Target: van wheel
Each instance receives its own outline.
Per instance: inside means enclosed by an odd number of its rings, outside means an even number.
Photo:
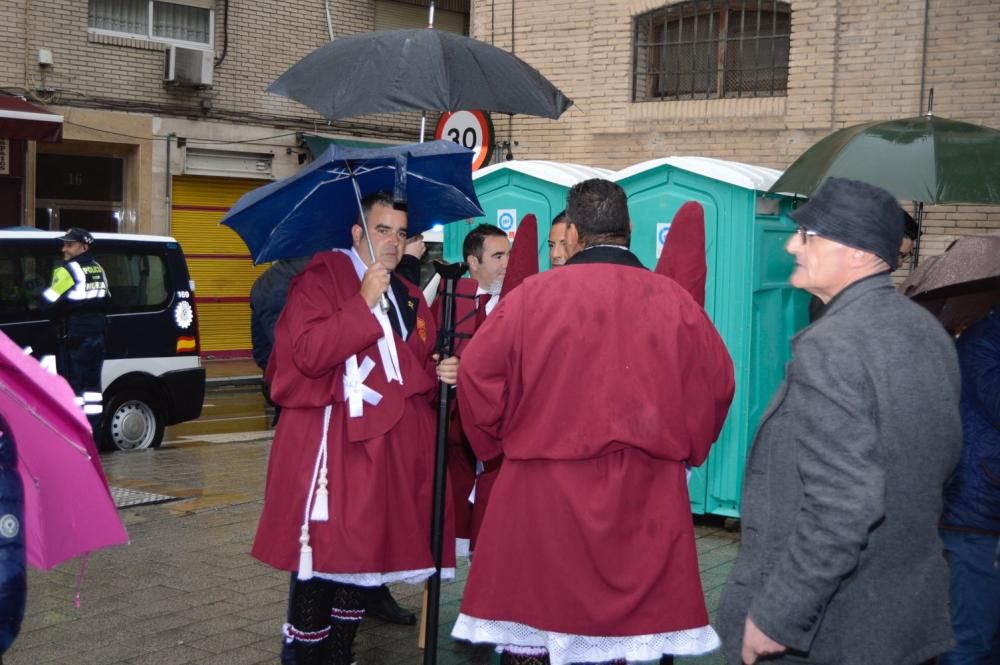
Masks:
[[[158,401],[146,392],[137,392],[129,394],[119,392],[114,395],[105,409],[102,443],[104,449],[127,451],[160,447],[164,433],[164,422],[163,411]]]

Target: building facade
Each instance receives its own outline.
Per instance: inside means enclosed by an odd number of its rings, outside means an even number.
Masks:
[[[250,351],[248,289],[261,269],[252,266],[242,241],[217,221],[241,195],[267,182],[292,174],[312,156],[309,148],[330,140],[397,144],[417,140],[420,116],[409,114],[373,116],[331,124],[306,107],[264,91],[268,85],[296,61],[333,37],[380,29],[426,26],[429,3],[425,0],[257,0],[248,3],[217,0],[8,0],[0,5],[0,92],[23,97],[64,117],[62,143],[26,143],[10,161],[18,177],[18,195],[1,197],[0,226],[28,225],[52,230],[81,225],[91,230],[174,235],[185,250],[196,286],[204,353],[210,356],[246,355]],[[435,23],[440,29],[468,32],[468,0],[439,3]]]
[[[513,51],[541,71],[576,103],[557,121],[516,116],[493,119],[499,137],[517,159],[548,159],[616,169],[649,159],[679,155],[709,156],[783,169],[812,144],[839,128],[865,122],[916,116],[926,110],[929,93],[934,90],[933,112],[940,116],[1000,128],[1000,4],[992,0],[888,0],[876,4],[862,0],[622,0],[607,2],[556,0],[542,3],[513,0],[474,0],[472,10],[472,35]],[[1000,229],[1000,208],[964,206],[927,207],[921,255],[939,254],[956,235]]]
[[[11,144],[0,157],[0,225],[171,234],[183,244],[195,280],[206,355],[246,355],[249,345],[247,293],[257,273],[237,236],[216,222],[245,191],[295,172],[324,140],[400,143],[418,139],[417,114],[368,116],[330,124],[306,107],[264,91],[290,65],[331,38],[370,30],[425,26],[429,0],[29,0],[6,0],[0,4],[0,94],[20,95],[64,117],[63,142]],[[933,89],[935,114],[1000,128],[1000,3],[990,0],[888,0],[875,4],[858,0],[572,0],[442,0],[435,3],[437,28],[463,32],[511,51],[537,68],[576,102],[559,120],[494,116],[497,145],[492,158],[545,159],[616,169],[658,157],[698,154],[783,169],[813,143],[837,129],[862,122],[919,115]],[[927,209],[921,255],[937,254],[957,235],[1000,228],[1000,207],[934,206]]]

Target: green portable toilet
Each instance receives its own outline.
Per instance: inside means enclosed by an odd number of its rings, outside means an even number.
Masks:
[[[574,184],[590,178],[609,178],[613,171],[573,164],[539,160],[513,160],[492,165],[473,173],[474,188],[486,216],[452,223],[444,226],[444,259],[450,262],[462,262],[461,250],[464,239],[470,230],[482,223],[494,224],[510,234],[516,232],[516,225],[528,213],[535,214],[538,224],[538,241],[539,269],[544,270],[549,268],[547,240],[552,218],[565,209],[567,192]]]
[[[705,307],[728,347],[735,366],[736,392],[726,424],[706,463],[692,474],[689,487],[693,512],[738,517],[745,460],[758,423],[783,378],[785,364],[790,355],[790,338],[808,322],[808,295],[787,283],[795,262],[783,249],[796,224],[787,216],[795,201],[790,197],[765,194],[781,172],[757,166],[703,157],[670,157],[639,163],[614,174],[611,179],[619,183],[627,193],[633,227],[631,249],[648,268],[654,268],[670,223],[678,209],[687,201],[698,201],[705,211],[707,274]]]

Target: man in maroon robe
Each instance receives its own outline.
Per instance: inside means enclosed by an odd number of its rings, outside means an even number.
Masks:
[[[469,267],[469,278],[463,278],[457,282],[454,314],[456,339],[453,349],[454,356],[460,358],[472,336],[497,304],[509,260],[511,245],[506,233],[494,225],[481,224],[467,234],[463,242],[463,256]],[[476,521],[474,507],[470,499],[476,486],[477,476],[483,469],[477,467],[477,461],[463,432],[457,408],[454,401],[448,431],[448,468],[452,489],[458,554],[463,556],[469,553],[474,535]],[[435,302],[434,311],[439,328],[441,323],[443,297],[439,295]]]
[[[565,211],[561,211],[552,220],[547,242],[549,253],[550,268],[562,267],[570,257],[575,253],[574,248],[570,248],[566,241],[566,232],[567,228]]]
[[[434,363],[435,324],[418,287],[390,274],[401,258],[407,230],[406,213],[394,209],[388,194],[367,196],[362,205],[373,252],[369,252],[360,220],[353,228],[353,249],[318,253],[304,271],[293,280],[287,302],[275,329],[275,345],[266,372],[273,400],[283,408],[269,461],[263,509],[252,551],[254,557],[279,569],[299,573],[285,638],[294,643],[297,665],[350,665],[353,639],[363,614],[364,589],[398,581],[421,582],[434,572],[429,535],[433,489],[435,425],[433,406],[437,378],[453,384],[458,360]],[[446,547],[443,577],[453,574],[454,554]],[[379,302],[383,294],[390,304],[384,312]]]
[[[721,429],[734,391],[733,366],[725,346],[703,309],[674,281],[645,269],[629,250],[629,219],[624,191],[609,180],[589,180],[576,185],[570,192],[567,211],[569,240],[585,247],[560,269],[529,278],[503,299],[466,349],[459,369],[458,396],[463,425],[476,454],[482,459],[505,455],[481,532],[453,637],[498,645],[503,665],[533,663],[618,663],[704,653],[719,647],[718,638],[710,626],[700,583],[685,468],[702,464]]]

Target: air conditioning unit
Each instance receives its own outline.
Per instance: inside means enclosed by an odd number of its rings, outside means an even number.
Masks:
[[[163,82],[169,84],[197,87],[205,87],[213,85],[214,53],[211,51],[168,45],[164,53],[164,69]]]

